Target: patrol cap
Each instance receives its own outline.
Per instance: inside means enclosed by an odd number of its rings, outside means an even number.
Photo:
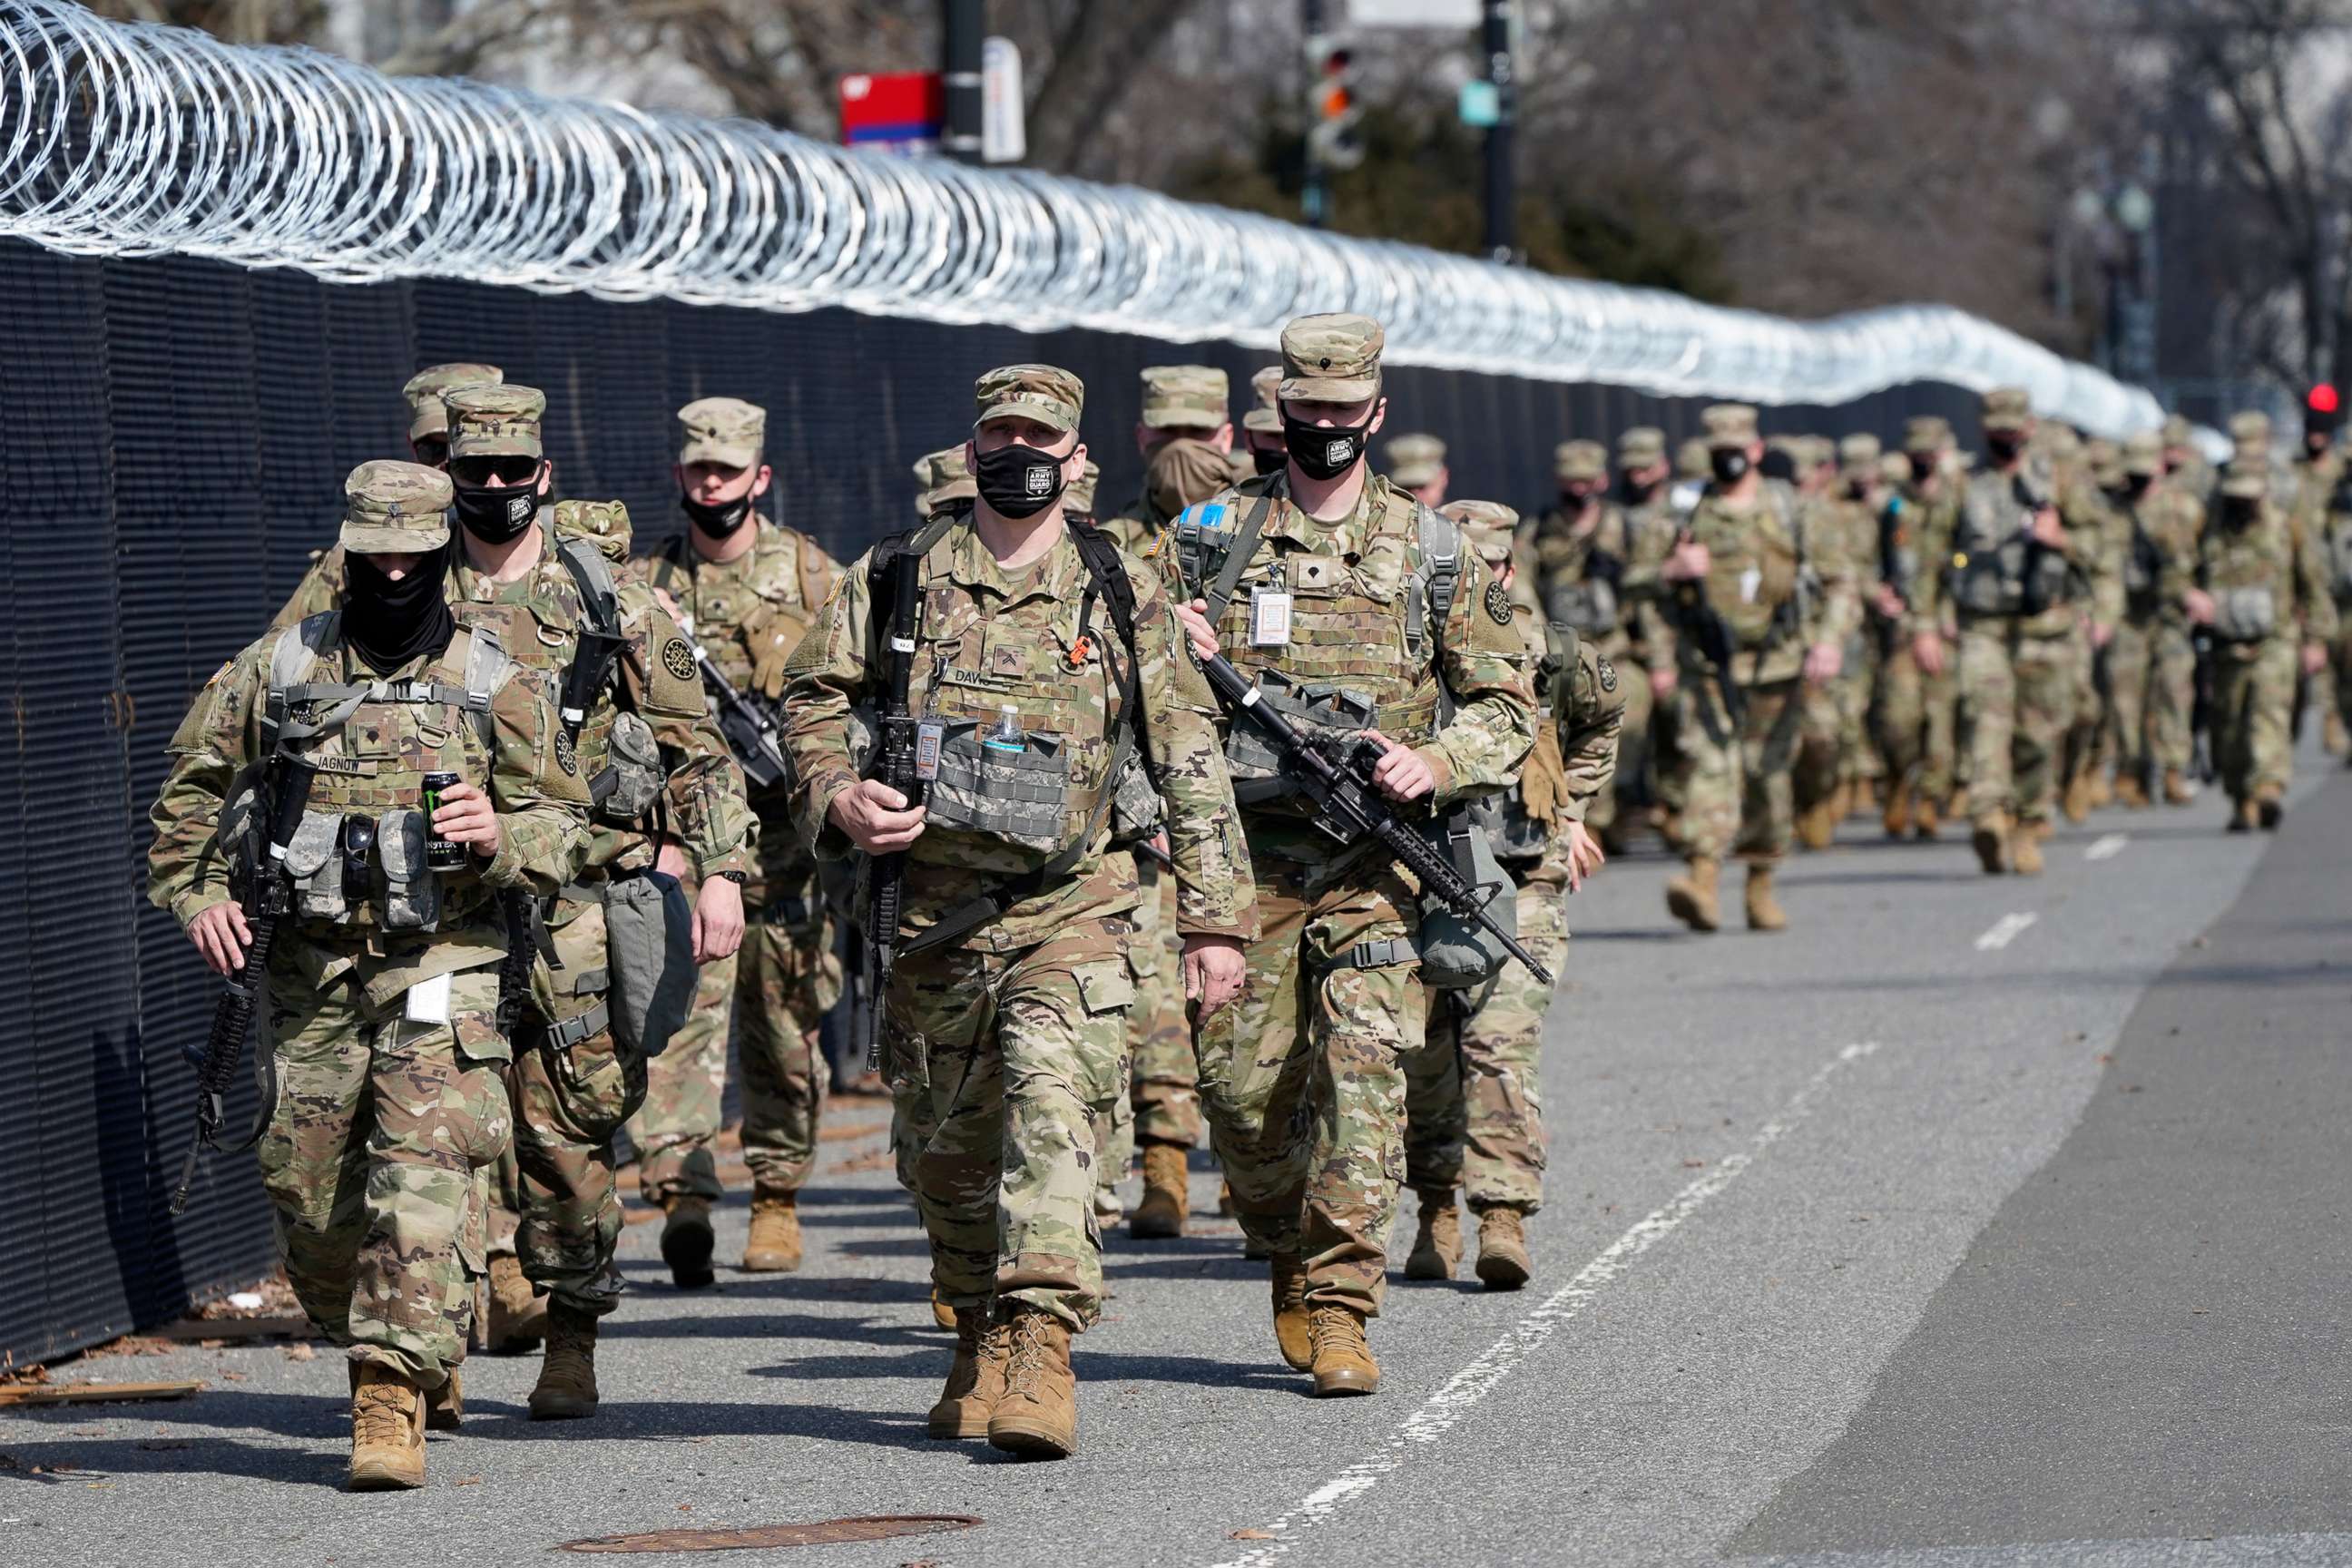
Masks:
[[[470,362],[455,362],[425,368],[410,378],[402,389],[412,414],[407,436],[412,442],[429,437],[446,435],[448,426],[446,411],[442,399],[445,393],[466,386],[499,384],[503,382],[503,373],[498,366]]]
[[[1092,459],[1085,461],[1079,479],[1066,485],[1065,494],[1066,510],[1091,517],[1100,475],[1099,466]]]
[[[2037,426],[2044,448],[2053,458],[2066,458],[2079,455],[2083,448],[2082,439],[2073,426],[2058,420],[2044,421]]]
[[[1446,449],[1444,441],[1429,434],[1412,433],[1399,436],[1386,443],[1384,450],[1392,482],[1406,489],[1414,489],[1434,482],[1445,466]]]
[[[995,368],[982,374],[976,381],[976,426],[999,417],[1022,417],[1045,424],[1059,431],[1075,432],[1078,427],[1084,403],[1084,385],[1079,377],[1065,369],[1039,363],[1022,363]]]
[[[1938,416],[1917,416],[1906,420],[1904,448],[1909,454],[1934,454],[1948,449],[1954,443],[1954,436],[1948,421]]]
[[[2259,461],[2242,457],[2231,461],[2224,469],[2219,488],[2223,496],[2233,499],[2260,499],[2269,494],[2270,481],[2266,469]]]
[[[2164,472],[2163,442],[2157,431],[2142,431],[2130,436],[2121,446],[2120,461],[2123,472],[2128,475],[2152,478]]]
[[[1979,424],[1988,431],[2023,430],[2032,420],[2030,395],[2024,388],[2013,386],[1995,387],[1983,395]]]
[[[543,393],[533,387],[509,384],[461,387],[444,395],[450,436],[450,458],[478,456],[526,455],[536,458],[543,456],[540,429],[546,402]]]
[[[1744,447],[1758,440],[1757,411],[1753,406],[1740,404],[1721,404],[1707,406],[1701,415],[1706,444],[1709,447]]]
[[[1588,439],[1573,439],[1559,444],[1555,447],[1554,468],[1556,479],[1563,482],[1574,480],[1604,480],[1607,477],[1607,452],[1601,443]]]
[[[1882,456],[1878,467],[1878,476],[1883,482],[1892,485],[1901,484],[1910,479],[1910,469],[1907,458],[1902,453],[1889,452]]]
[[[1703,438],[1692,437],[1683,441],[1677,449],[1675,467],[1676,474],[1685,479],[1702,479],[1709,473],[1710,464],[1706,444]]]
[[[1279,433],[1283,427],[1277,404],[1283,374],[1282,366],[1266,366],[1254,374],[1251,383],[1255,401],[1254,405],[1245,415],[1243,422],[1245,428],[1268,433]]]
[[[1285,371],[1277,391],[1282,401],[1308,400],[1336,403],[1356,403],[1374,397],[1381,388],[1380,362],[1385,337],[1381,323],[1362,315],[1339,313],[1303,316],[1287,322],[1280,335]]]
[[[1842,470],[1848,479],[1867,479],[1876,476],[1883,453],[1882,442],[1874,434],[1857,432],[1846,436],[1838,442],[1837,454]]]
[[[346,510],[338,540],[343,549],[353,553],[415,553],[439,549],[450,538],[446,510],[453,500],[453,486],[446,474],[437,468],[408,461],[375,460],[361,464],[349,474],[345,484]]]
[[[1188,364],[1148,367],[1141,372],[1142,392],[1141,423],[1148,428],[1181,427],[1214,429],[1228,423],[1228,378],[1223,370],[1209,366]]]
[[[2189,447],[2193,439],[2193,426],[2186,416],[2176,413],[2167,416],[2161,426],[2161,439],[2166,447]]]
[[[1439,509],[1440,514],[1458,523],[1465,542],[1489,566],[1500,566],[1511,562],[1514,535],[1520,521],[1517,511],[1505,504],[1486,500],[1464,500],[1452,501]]]
[[[1648,467],[1665,460],[1665,439],[1662,430],[1655,426],[1643,426],[1627,428],[1620,434],[1616,446],[1616,458],[1620,468],[1633,468]]]
[[[962,445],[928,453],[912,466],[917,484],[917,503],[919,513],[927,518],[950,501],[977,496],[976,480],[966,467]]]
[[[2272,433],[2271,420],[2266,414],[2254,410],[2246,410],[2234,415],[2228,421],[2227,431],[2234,444],[2267,444]]]
[[[2121,483],[2125,474],[2119,445],[2110,440],[2094,439],[2084,444],[2084,456],[2086,466],[2095,482],[2104,488],[2114,488]]]
[[[691,402],[677,411],[681,428],[681,441],[677,462],[682,465],[706,461],[739,470],[757,466],[763,449],[766,413],[761,407],[736,398],[714,395]]]

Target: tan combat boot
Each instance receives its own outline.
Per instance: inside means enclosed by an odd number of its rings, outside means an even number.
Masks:
[[[1475,1272],[1488,1289],[1500,1291],[1516,1290],[1525,1286],[1532,1276],[1532,1260],[1526,1243],[1523,1210],[1507,1205],[1486,1208],[1479,1216],[1479,1249]]]
[[[1880,780],[1873,776],[1861,776],[1850,782],[1843,816],[1866,817],[1879,810]]]
[[[2078,773],[2067,782],[2059,807],[2069,822],[2079,825],[2086,820],[2092,808],[2092,773],[2086,769]]]
[[[1945,816],[1956,821],[1969,817],[1969,790],[1963,784],[1954,790],[1945,806]]]
[[[751,1227],[741,1267],[746,1272],[796,1271],[803,1259],[803,1240],[796,1207],[796,1190],[755,1187],[751,1205]]]
[[[2196,792],[2178,769],[2167,768],[2164,773],[2162,784],[2162,798],[2168,806],[2181,806],[2189,804],[2195,797]]]
[[[1710,932],[1718,930],[1720,918],[1717,889],[1720,863],[1707,857],[1692,857],[1688,861],[1685,875],[1670,879],[1665,888],[1668,911],[1695,931]]]
[[[2007,857],[2011,835],[2009,820],[2005,814],[1996,814],[1976,824],[1972,833],[1971,843],[1982,868],[1989,875],[2002,875],[2008,870]]]
[[[1914,811],[1914,833],[1916,840],[1926,842],[1935,841],[1938,837],[1941,823],[1937,804],[1933,797],[1923,793],[1916,797]]]
[[[2026,876],[2041,875],[2045,866],[2041,844],[2049,837],[2049,825],[2044,821],[2020,823],[2017,831],[2011,836],[2012,866],[2016,874]]]
[[[1311,1367],[1317,1396],[1372,1394],[1379,1390],[1380,1370],[1369,1349],[1364,1331],[1365,1317],[1349,1305],[1318,1301],[1308,1309],[1312,1351]]]
[[[2101,809],[2114,804],[2116,796],[2111,777],[2104,763],[2092,769],[2089,779],[2088,804],[2093,810]]]
[[[2140,778],[2137,774],[2124,773],[2115,780],[2114,792],[2116,802],[2126,809],[2135,811],[2147,809],[2151,803]]]
[[[2352,732],[2348,732],[2342,713],[2332,707],[2326,710],[2323,716],[2323,747],[2327,755],[2342,757],[2352,752]]]
[[[668,1201],[660,1244],[662,1257],[672,1271],[674,1282],[680,1289],[700,1289],[712,1284],[715,1277],[710,1265],[715,1244],[709,1200],[696,1195],[679,1195]]]
[[[2259,826],[2265,831],[2276,831],[2283,822],[2284,811],[2283,788],[2275,784],[2264,784],[2258,788],[2253,798]]]
[[[529,1414],[532,1420],[565,1420],[593,1416],[600,1403],[593,1360],[599,1325],[595,1316],[560,1301],[551,1306],[548,1345],[541,1372],[529,1400]]]
[[[408,1373],[374,1363],[360,1363],[352,1400],[352,1449],[346,1489],[356,1491],[422,1488],[425,1479],[424,1391]]]
[[[1307,1279],[1303,1261],[1296,1255],[1276,1253],[1271,1257],[1272,1306],[1276,1337],[1279,1352],[1286,1364],[1296,1370],[1307,1370],[1312,1363],[1309,1315],[1305,1300]]]
[[[946,1302],[938,1287],[934,1286],[931,1295],[931,1309],[934,1321],[938,1327],[950,1331],[956,1331],[959,1326],[957,1314]]]
[[[1795,826],[1796,835],[1800,842],[1810,850],[1825,850],[1832,846],[1837,816],[1833,795],[1812,804],[1799,816]]]
[[[441,1385],[427,1392],[425,1397],[425,1426],[429,1431],[454,1431],[461,1429],[464,1409],[460,1370],[452,1366]]]
[[[1028,1458],[1061,1459],[1076,1452],[1076,1378],[1069,1361],[1071,1330],[1050,1311],[1018,1301],[1009,1304],[1003,1332],[1008,1341],[1003,1387],[986,1424],[986,1437],[993,1448]]]
[[[1009,1341],[1005,1325],[995,1321],[990,1305],[980,1305],[952,1315],[957,1337],[955,1354],[940,1399],[929,1411],[928,1430],[931,1437],[946,1440],[978,1439],[988,1437],[990,1418],[1004,1387]]]
[[[1902,781],[1890,781],[1883,806],[1882,824],[1886,836],[1892,839],[1901,839],[1908,836],[1912,827],[1912,792],[1909,785]]]
[[[1188,1151],[1181,1144],[1153,1141],[1140,1145],[1144,1195],[1129,1220],[1129,1234],[1139,1240],[1181,1237],[1189,1207]]]
[[[1748,929],[1759,931],[1779,931],[1786,929],[1788,921],[1785,912],[1773,894],[1774,864],[1769,860],[1758,859],[1749,861],[1745,891],[1745,912]]]
[[[521,1270],[519,1258],[512,1253],[493,1254],[488,1260],[488,1309],[485,1347],[494,1354],[520,1354],[537,1348],[547,1331],[547,1304]]]
[[[1462,1237],[1454,1191],[1451,1188],[1418,1189],[1418,1230],[1404,1269],[1406,1279],[1416,1280],[1449,1280],[1454,1277],[1462,1253]]]

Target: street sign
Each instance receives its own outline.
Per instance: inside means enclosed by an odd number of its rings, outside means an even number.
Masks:
[[[1357,27],[1391,26],[1472,29],[1478,26],[1482,16],[1480,0],[1348,0],[1347,12],[1349,24]]]
[[[1463,125],[1475,128],[1488,128],[1499,123],[1501,111],[1500,94],[1496,82],[1475,79],[1463,83],[1459,90],[1458,115]]]
[[[982,116],[983,162],[990,163],[1019,163],[1025,155],[1025,111],[1021,53],[1017,45],[1010,37],[992,37],[984,40],[982,51]]]
[[[843,142],[868,150],[919,154],[936,152],[946,121],[944,80],[939,72],[912,71],[845,75],[840,80],[837,92]]]

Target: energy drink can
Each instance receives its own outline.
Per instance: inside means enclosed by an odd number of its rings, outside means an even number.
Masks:
[[[467,847],[445,838],[432,826],[433,817],[441,805],[443,792],[462,783],[461,774],[446,772],[433,772],[423,776],[423,807],[426,822],[425,865],[436,871],[454,871],[465,869],[469,862]]]

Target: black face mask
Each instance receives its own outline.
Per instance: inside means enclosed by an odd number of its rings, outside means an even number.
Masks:
[[[1253,447],[1249,452],[1256,473],[1261,476],[1271,474],[1283,468],[1287,464],[1287,452],[1280,447]]]
[[[1924,483],[1933,477],[1937,468],[1937,458],[1932,453],[1918,453],[1906,456],[1914,483]]]
[[[977,488],[980,498],[1000,516],[1016,520],[1030,517],[1052,505],[1065,491],[1064,459],[1036,447],[1013,443],[977,454]]]
[[[2124,489],[2125,494],[2131,499],[2137,500],[2147,493],[2152,484],[2152,476],[2145,474],[2131,474],[2126,477]]]
[[[1658,486],[1654,483],[1641,483],[1629,479],[1624,480],[1621,488],[1622,496],[1626,504],[1637,506],[1646,503],[1657,491]]]
[[[1286,411],[1282,416],[1288,458],[1306,475],[1320,481],[1338,478],[1363,458],[1371,418],[1356,426],[1322,426],[1296,420]]]
[[[504,488],[454,486],[455,506],[460,521],[468,533],[488,544],[504,544],[516,539],[532,524],[540,500],[535,486]]]
[[[2231,496],[2223,498],[2222,513],[2225,521],[2233,527],[2243,527],[2254,518],[2260,507],[2260,499]]]
[[[1710,467],[1717,480],[1727,485],[1738,483],[1749,470],[1749,456],[1744,448],[1724,447],[1710,450]]]
[[[679,503],[695,526],[707,535],[716,539],[727,538],[740,529],[751,514],[753,502],[749,494],[728,503],[703,503],[682,493]]]
[[[386,676],[418,657],[442,653],[455,635],[456,624],[444,593],[452,542],[423,556],[413,571],[396,582],[386,576],[367,554],[352,553],[346,556],[347,579],[341,621],[344,635],[364,663],[378,676]]]
[[[2008,432],[1996,432],[1986,435],[1986,445],[1989,457],[1995,467],[2004,467],[2015,459],[2024,449],[2025,442],[2022,437]]]

